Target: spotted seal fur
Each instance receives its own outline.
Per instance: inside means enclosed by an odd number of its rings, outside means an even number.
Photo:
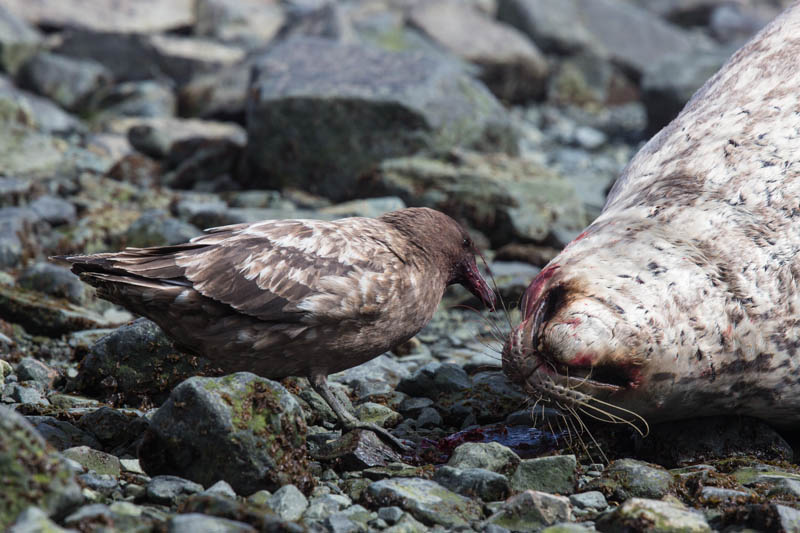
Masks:
[[[654,137],[636,155],[612,188],[602,214],[533,280],[522,301],[523,321],[511,334],[503,349],[503,371],[535,397],[573,412],[611,422],[643,420],[653,422],[712,415],[739,414],[760,418],[778,427],[800,427],[800,179],[800,3],[795,3],[744,46],[697,92],[677,118]]]

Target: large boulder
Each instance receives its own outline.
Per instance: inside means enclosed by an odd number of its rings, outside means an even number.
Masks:
[[[516,151],[516,138],[505,111],[485,86],[465,75],[458,63],[418,53],[402,52],[392,53],[357,45],[345,45],[318,38],[293,38],[272,48],[261,57],[251,87],[246,120],[249,140],[246,152],[246,165],[239,178],[243,184],[255,188],[282,188],[289,184],[339,201],[356,195],[356,178],[384,159],[421,152],[442,152],[457,146],[471,146],[492,151]]]

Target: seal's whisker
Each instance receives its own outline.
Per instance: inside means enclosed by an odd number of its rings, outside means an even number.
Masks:
[[[458,304],[451,306],[451,309],[464,309],[472,312],[485,322],[485,324],[489,326],[489,334],[499,343],[503,344],[504,340],[507,335],[500,327],[498,324],[489,317],[484,315],[478,310],[471,306],[463,304]]]
[[[602,457],[603,462],[606,464],[609,462],[607,457],[602,448],[586,424],[585,424],[580,415],[574,408],[569,408],[569,410],[572,414],[576,423],[580,425],[582,431],[586,433],[591,440],[593,445],[598,451]],[[590,453],[587,448],[586,452],[590,459],[592,459],[591,453]]]
[[[642,430],[632,421],[620,416],[614,415],[613,416],[632,426],[642,437],[646,437],[650,431],[649,425],[643,417],[637,413],[628,409],[615,405],[593,397],[590,398],[591,403],[595,403],[608,408],[614,409],[626,415],[629,415],[644,426],[644,430]],[[596,408],[596,406],[591,406]]]
[[[480,257],[486,268],[486,271],[488,275],[496,295],[508,324],[509,328],[513,329],[510,313],[506,305],[495,279],[490,267],[484,256],[479,252],[476,254]]]

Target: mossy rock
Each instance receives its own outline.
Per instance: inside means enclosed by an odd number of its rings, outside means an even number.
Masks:
[[[12,524],[20,513],[30,506],[37,506],[50,516],[60,518],[82,502],[81,490],[72,473],[65,464],[62,458],[48,446],[43,438],[23,416],[11,410],[0,407],[0,478],[3,482],[3,488],[0,492],[0,530],[4,530]]]
[[[289,482],[304,491],[311,490],[313,482],[308,467],[306,448],[306,425],[301,408],[292,395],[279,383],[244,372],[218,378],[190,378],[175,388],[167,401],[154,415],[139,452],[140,464],[149,475],[177,475],[208,486],[221,479],[227,481],[239,494],[250,494],[262,489],[273,491]]]

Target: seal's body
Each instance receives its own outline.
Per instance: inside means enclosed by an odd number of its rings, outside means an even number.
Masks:
[[[612,189],[602,215],[533,280],[523,300],[523,321],[504,346],[504,372],[535,396],[610,421],[633,418],[629,410],[651,421],[734,413],[756,416],[779,426],[800,426],[800,169],[800,4],[795,4],[734,55],[723,68],[698,91],[679,116],[638,152]]]

